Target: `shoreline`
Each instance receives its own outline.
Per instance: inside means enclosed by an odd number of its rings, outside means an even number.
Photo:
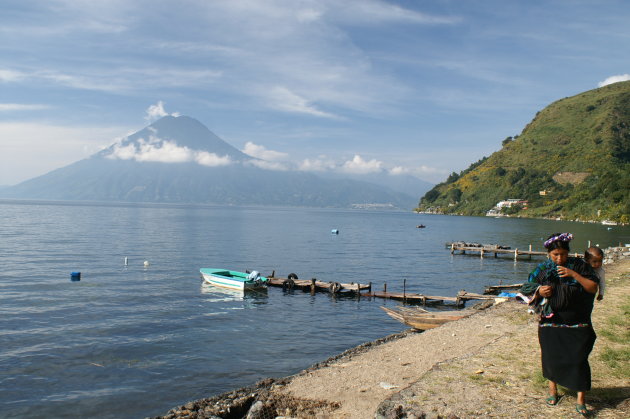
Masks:
[[[477,215],[469,214],[455,213],[439,212],[424,210],[418,210],[418,208],[414,208],[412,212],[425,215],[436,215],[459,216],[479,217],[500,218],[511,218],[534,219],[557,221],[562,221],[575,222],[589,224],[597,224],[613,226],[628,226],[630,223],[626,223],[619,221],[613,221],[610,225],[611,220],[605,219],[606,220],[583,219],[570,219],[557,216],[539,216],[519,215],[501,214],[493,215],[481,214]]]
[[[195,401],[174,408],[158,418],[241,418],[250,413],[250,417],[275,417],[362,418],[366,417],[393,418],[433,416],[438,417],[510,416],[561,417],[571,413],[573,403],[568,402],[553,411],[545,409],[546,392],[541,386],[538,343],[536,337],[536,322],[527,313],[524,305],[510,301],[496,305],[466,318],[423,332],[408,330],[356,346],[290,376],[275,379],[267,378],[253,385]],[[630,255],[613,247],[606,266],[608,289],[604,302],[597,302],[592,319],[597,332],[611,314],[606,308],[627,293],[630,286]],[[600,338],[590,358],[593,370],[593,401],[600,417],[630,417],[630,389],[612,385],[604,388],[615,394],[607,399],[597,392],[605,378],[598,378]],[[617,406],[609,407],[608,399],[614,399]]]

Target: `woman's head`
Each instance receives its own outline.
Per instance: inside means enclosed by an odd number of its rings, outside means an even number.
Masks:
[[[599,247],[593,246],[588,248],[585,252],[584,257],[586,262],[590,264],[593,268],[597,269],[601,267],[603,262],[604,254],[602,250]]]
[[[554,233],[544,242],[544,246],[547,250],[549,258],[558,265],[564,265],[566,262],[570,251],[569,242],[573,239],[573,235],[570,233]]]

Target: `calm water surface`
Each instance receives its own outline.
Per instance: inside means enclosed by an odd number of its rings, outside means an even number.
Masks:
[[[455,240],[503,244],[525,249],[531,243],[540,251],[542,238],[557,230],[574,232],[573,250],[582,251],[589,240],[604,247],[630,242],[630,228],[554,221],[420,215],[410,213],[342,210],[149,205],[123,205],[0,201],[0,417],[69,417],[136,418],[161,414],[175,405],[250,384],[264,377],[289,375],[358,344],[406,329],[380,311],[379,305],[396,306],[395,301],[343,298],[270,288],[267,293],[243,295],[203,285],[198,273],[200,267],[255,269],[266,275],[274,270],[281,276],[295,271],[301,278],[316,278],[326,281],[373,283],[375,289],[401,290],[404,277],[409,291],[451,296],[461,289],[482,293],[484,285],[521,282],[537,261],[451,256],[444,243]],[[70,282],[70,271],[81,271],[81,282]],[[416,229],[416,224],[427,224],[427,229]],[[340,235],[331,235],[332,228],[339,229]]]

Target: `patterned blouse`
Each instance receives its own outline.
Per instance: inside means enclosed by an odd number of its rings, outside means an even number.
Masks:
[[[557,272],[557,265],[549,258],[537,266],[530,274],[527,282],[520,291],[524,294],[533,294],[539,286],[548,285],[553,286],[552,295],[548,299],[552,316],[541,317],[541,324],[570,325],[589,324],[595,295],[587,292],[578,281],[571,277],[560,277]],[[600,282],[590,265],[581,258],[569,257],[564,266],[574,271],[582,276],[595,282]]]

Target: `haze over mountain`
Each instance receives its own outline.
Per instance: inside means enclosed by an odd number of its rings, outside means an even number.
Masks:
[[[354,205],[377,204],[404,209],[414,208],[414,196],[379,185],[354,179],[324,178],[311,173],[292,170],[269,170],[271,163],[247,155],[224,141],[195,119],[184,116],[166,116],[138,132],[128,136],[90,157],[0,191],[1,196],[13,198],[67,200],[191,203],[274,205],[328,207],[349,207]]]

